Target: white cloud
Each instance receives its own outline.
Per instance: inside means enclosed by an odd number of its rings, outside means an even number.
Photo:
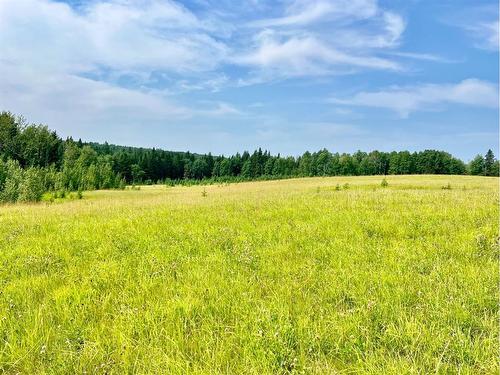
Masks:
[[[360,27],[341,28],[335,31],[335,39],[332,43],[347,50],[363,50],[367,51],[378,50],[390,50],[399,46],[403,32],[405,32],[406,24],[403,18],[396,13],[384,11],[379,11],[376,17],[373,17],[371,25]]]
[[[128,123],[135,121],[157,121],[165,118],[176,119],[189,118],[192,114],[191,110],[164,97],[150,93],[118,87],[106,83],[68,74],[49,75],[41,74],[33,70],[22,68],[7,64],[2,64],[0,71],[2,82],[0,86],[0,102],[2,107],[36,120],[56,126],[66,134],[70,127],[97,124],[115,123],[123,120]]]
[[[404,58],[411,59],[426,61],[432,62],[445,63],[454,63],[458,61],[456,61],[449,59],[443,57],[438,55],[426,53],[404,52],[392,52],[392,51],[387,53],[387,54]]]
[[[256,27],[295,26],[302,26],[321,21],[330,21],[341,18],[350,18],[350,20],[363,19],[371,17],[377,12],[377,8],[376,1],[372,0],[294,0],[287,8],[284,15],[280,17],[257,20],[249,23],[249,26]]]
[[[246,25],[252,28],[262,29],[231,59],[234,63],[254,67],[261,70],[257,78],[244,79],[245,82],[259,82],[279,78],[344,73],[364,69],[400,70],[401,66],[393,60],[376,56],[379,50],[389,49],[397,46],[405,29],[405,23],[402,17],[397,14],[380,8],[375,0],[296,0],[289,3],[281,16],[253,21]]]
[[[105,126],[110,123],[135,124],[182,121],[199,114],[196,110],[174,100],[168,88],[147,89],[141,85],[149,81],[152,72],[164,72],[187,77],[201,75],[216,68],[225,56],[227,47],[210,36],[210,27],[181,5],[169,0],[111,0],[104,2],[90,1],[77,11],[66,4],[47,0],[0,0],[0,43],[1,47],[0,68],[0,109],[6,109],[49,124],[66,134],[71,134],[69,127]],[[224,83],[222,78],[213,80],[205,80],[200,86],[214,91]],[[205,111],[213,116],[221,116],[234,112],[222,105]],[[125,76],[134,78],[134,85],[120,85],[116,82]],[[181,86],[173,83],[175,90]]]
[[[179,92],[202,91],[214,93],[218,92],[224,87],[229,84],[230,78],[225,74],[218,74],[214,76],[209,76],[203,79],[188,80],[184,79],[177,80],[175,83],[175,91]]]
[[[348,54],[328,45],[311,35],[296,36],[281,40],[275,35],[268,33],[259,39],[257,48],[251,52],[234,58],[234,62],[243,65],[255,66],[267,70],[274,69],[279,70],[273,73],[283,76],[297,76],[327,74],[331,74],[346,68],[362,68],[396,70],[401,69],[398,64],[390,60],[371,56]]]
[[[150,0],[128,1],[90,2],[78,13],[66,4],[53,2],[48,0],[1,0],[0,5],[0,43],[2,47],[2,54],[11,60],[23,64],[32,64],[36,60],[36,68],[46,71],[61,70],[73,73],[79,73],[102,67],[119,70],[135,70],[200,71],[213,69],[219,63],[226,53],[226,47],[208,35],[205,25],[193,14],[181,6],[171,1]]]
[[[225,102],[210,102],[205,104],[203,109],[196,108],[193,103],[187,106],[175,100],[171,95],[160,90],[140,90],[123,88],[105,82],[93,80],[70,74],[61,74],[41,75],[35,71],[5,64],[0,64],[1,83],[0,88],[0,105],[2,109],[8,109],[14,113],[21,114],[37,122],[48,124],[63,135],[89,134],[96,133],[100,134],[108,132],[113,127],[114,132],[123,133],[132,128],[139,129],[143,126],[167,126],[177,123],[186,123],[200,117],[218,118],[243,114],[238,109]]]
[[[388,45],[392,45],[398,42],[398,41],[406,27],[405,23],[402,17],[398,14],[386,11],[387,12],[383,12],[383,18],[385,22],[385,29],[387,33],[387,38],[384,42]]]
[[[363,69],[400,69],[399,65],[388,58],[378,57],[371,49],[389,48],[396,45],[404,28],[404,22],[399,15],[379,8],[375,0],[290,0],[284,7],[274,6],[282,11],[279,17],[254,21],[251,28],[226,23],[227,14],[212,4],[209,12],[197,15],[174,0],[109,0],[84,2],[77,10],[64,3],[47,0],[1,0],[0,5],[0,42],[3,57],[13,64],[34,70],[41,74],[90,76],[116,83],[122,76],[135,77],[137,82],[148,84],[152,73],[178,76],[177,83],[170,80],[171,90],[207,90],[218,91],[221,87],[242,82],[263,82],[279,78],[327,74]],[[236,77],[219,79],[202,75],[206,73],[222,72],[227,64],[239,65],[251,70]],[[264,2],[247,1],[244,8],[269,9]],[[362,20],[362,25],[355,23]]]
[[[499,99],[498,94],[498,86],[491,83],[475,79],[467,79],[455,84],[425,84],[417,86],[407,87],[393,87],[387,90],[372,92],[361,92],[350,98],[346,99],[333,98],[329,101],[336,104],[382,108],[392,110],[396,112],[402,117],[408,117],[410,113],[422,110],[428,110],[433,108],[437,105],[449,103],[491,108],[497,108]]]
[[[224,102],[217,102],[213,108],[207,109],[200,109],[194,112],[196,115],[203,116],[216,117],[232,115],[242,115],[243,113],[234,106],[228,103]],[[215,103],[210,103],[208,104],[212,105]]]
[[[477,45],[478,47],[498,51],[499,47],[499,21],[498,20],[491,22],[481,22],[476,25],[472,26],[468,26],[467,29],[478,39]]]
[[[476,4],[464,7],[453,7],[442,21],[446,24],[461,28],[472,40],[476,48],[495,51],[499,51],[499,9],[498,4],[489,3],[491,4]]]
[[[500,31],[499,22],[498,20],[495,22],[493,22],[485,25],[487,30],[489,31],[489,35],[488,39],[487,39],[490,46],[494,49],[499,49],[499,33]]]

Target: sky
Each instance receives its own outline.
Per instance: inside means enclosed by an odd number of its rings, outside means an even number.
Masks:
[[[275,154],[294,155],[326,148],[333,152],[441,149],[467,161],[491,147],[498,156],[499,120],[499,11],[496,0],[157,0],[0,0],[0,108],[25,117],[29,122],[46,124],[63,137],[118,144],[227,155],[261,147]]]

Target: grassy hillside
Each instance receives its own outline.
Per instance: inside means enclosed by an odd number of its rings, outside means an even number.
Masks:
[[[385,188],[381,186],[382,177],[315,178],[201,187],[143,187],[139,190],[84,192],[84,199],[46,204],[0,206],[0,373],[248,373],[450,373],[498,373],[498,178],[457,176],[389,176]]]

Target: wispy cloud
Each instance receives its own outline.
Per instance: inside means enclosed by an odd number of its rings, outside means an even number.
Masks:
[[[70,135],[90,127],[100,129],[105,132],[107,127],[116,126],[123,130],[129,127],[140,127],[147,125],[181,123],[190,121],[195,118],[217,118],[238,116],[244,114],[231,104],[223,102],[207,102],[202,105],[195,103],[184,104],[170,94],[159,90],[146,90],[123,88],[106,82],[93,80],[75,75],[62,73],[49,75],[39,73],[28,68],[20,68],[10,64],[2,63],[0,67],[1,76],[0,95],[1,110],[6,109],[58,128],[64,134]]]
[[[496,21],[488,22],[480,22],[473,25],[469,25],[465,27],[476,39],[476,44],[479,48],[483,48],[498,51],[499,47],[499,23],[498,18]]]
[[[184,88],[182,79],[168,79],[169,87],[148,87],[154,76],[183,77],[185,85],[199,86],[197,89],[216,91],[224,84],[225,76],[212,74],[227,54],[227,46],[211,35],[213,26],[176,2],[168,0],[152,0],[130,1],[126,0],[92,1],[84,3],[77,10],[64,3],[47,0],[2,0],[0,4],[0,43],[2,50],[0,61],[0,103],[2,107],[53,124],[59,124],[62,117],[73,118],[73,126],[111,122],[134,124],[182,121],[201,114],[198,110],[175,99],[172,95],[195,89],[191,87]],[[219,116],[234,113],[229,106],[218,104],[213,108],[207,108],[204,115]]]
[[[335,67],[348,67],[397,70],[400,65],[387,59],[369,56],[356,55],[348,54],[325,44],[313,36],[309,35],[291,37],[281,41],[278,35],[268,32],[258,37],[258,48],[247,54],[234,58],[234,61],[239,64],[260,67],[266,69],[279,69],[279,74],[289,76],[323,74],[335,72]]]
[[[350,20],[365,19],[374,16],[377,11],[376,1],[372,0],[295,0],[285,8],[284,15],[279,17],[262,19],[251,22],[248,25],[252,27],[256,27],[260,28],[265,27],[302,26],[318,22],[330,21],[342,18],[350,18]]]
[[[83,2],[78,11],[67,4],[50,0],[3,0],[0,4],[0,42],[3,54],[13,63],[28,66],[46,74],[69,74],[99,77],[114,77],[117,83],[122,75],[135,76],[147,84],[151,74],[178,75],[183,84],[174,83],[178,89],[206,89],[216,91],[223,85],[242,80],[246,82],[259,82],[281,78],[327,74],[364,69],[400,70],[400,63],[376,55],[377,50],[396,46],[405,28],[404,20],[396,13],[380,8],[375,0],[298,0],[286,1],[284,6],[274,6],[277,17],[256,19],[241,27],[222,10],[218,12],[215,5],[210,5],[211,12],[197,14],[174,0],[112,0]],[[200,73],[222,71],[227,65],[238,65],[250,70],[239,75],[235,80],[226,76],[223,80],[201,77]],[[265,9],[264,2],[246,1],[245,8]]]
[[[202,116],[216,117],[234,115],[243,115],[244,113],[231,104],[224,102],[218,102],[214,103],[207,103],[211,108],[203,109],[199,109],[194,112],[195,115]]]
[[[396,112],[402,117],[408,117],[410,113],[423,110],[430,110],[441,104],[458,104],[491,108],[498,108],[498,86],[495,84],[475,79],[467,79],[455,84],[425,84],[416,86],[404,87],[392,87],[386,90],[370,92],[361,92],[350,98],[331,98],[330,103],[352,106],[358,106],[388,109]]]
[[[1,70],[0,101],[2,109],[6,109],[54,126],[64,134],[70,134],[89,126],[101,126],[103,130],[112,124],[120,124],[120,126],[158,122],[166,118],[179,121],[192,116],[192,110],[166,97],[151,93],[119,87],[103,82],[89,79],[69,74],[58,74],[48,75],[26,68],[22,68],[2,63]]]
[[[289,2],[283,10],[283,14],[277,17],[254,20],[246,25],[251,28],[259,29],[247,43],[250,47],[238,49],[230,61],[234,63],[260,70],[257,75],[243,81],[248,82],[258,82],[280,78],[304,76],[336,74],[369,69],[386,70],[401,70],[401,65],[390,58],[377,56],[377,52],[397,46],[401,36],[405,29],[405,22],[401,16],[393,12],[380,8],[375,0],[297,0]]]
[[[457,63],[457,61],[443,57],[439,55],[431,54],[427,53],[407,52],[403,52],[391,51],[386,53],[389,55],[410,59],[425,61],[440,63]]]
[[[192,13],[180,5],[171,1],[154,0],[131,2],[127,1],[91,2],[84,6],[78,13],[66,4],[45,0],[3,0],[0,4],[0,40],[3,55],[24,64],[37,60],[37,69],[48,71],[54,70],[78,73],[103,67],[118,70],[161,70],[181,72],[200,71],[213,69],[221,60],[227,51],[226,46],[216,40],[208,33],[207,26]]]
[[[391,50],[400,46],[401,38],[406,28],[406,23],[402,16],[394,12],[378,9],[374,16],[364,21],[361,25],[357,23],[353,24],[343,25],[334,29],[333,37],[331,41],[335,46],[343,48],[349,51],[363,50],[373,52]]]
[[[499,51],[499,9],[498,2],[491,3],[475,4],[465,7],[453,8],[446,16],[443,21],[446,24],[461,28],[472,40],[476,48],[494,51]]]

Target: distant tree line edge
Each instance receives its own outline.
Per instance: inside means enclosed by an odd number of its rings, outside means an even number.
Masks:
[[[417,152],[402,151],[398,152],[378,152],[332,153],[325,149],[313,153],[307,152],[298,157],[273,155],[268,151],[256,150],[251,154],[247,151],[229,157],[197,154],[186,152],[175,152],[156,149],[131,147],[75,141],[71,138],[64,140],[46,126],[31,124],[9,112],[0,112],[0,202],[39,201],[45,192],[64,192],[103,189],[123,189],[126,185],[163,183],[168,185],[219,182],[230,182],[312,176],[339,176],[405,174],[465,174],[491,176],[499,176],[499,163],[490,149],[484,156],[478,155],[468,164],[446,152],[433,150]]]

